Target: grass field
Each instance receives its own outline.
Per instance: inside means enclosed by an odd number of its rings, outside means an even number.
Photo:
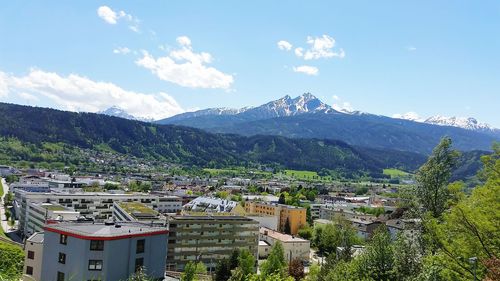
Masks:
[[[398,169],[384,169],[383,172],[384,175],[388,175],[392,177],[391,178],[405,177],[409,175],[409,173],[402,171]]]
[[[222,169],[204,168],[203,170],[206,172],[210,173],[212,175],[219,175],[223,174],[226,175],[230,175],[235,174],[236,176],[241,175],[254,174],[268,176],[272,175],[272,173],[258,170],[247,170],[243,168],[229,169]]]
[[[287,176],[292,177],[298,179],[308,180],[312,180],[331,181],[331,177],[327,176],[328,177],[322,177],[317,174],[318,173],[313,171],[293,170],[285,170],[284,173]]]

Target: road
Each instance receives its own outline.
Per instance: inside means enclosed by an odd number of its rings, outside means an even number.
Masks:
[[[6,182],[4,178],[0,178],[3,186],[4,192],[1,198],[0,207],[0,223],[6,236],[15,241],[21,243],[22,239],[18,236],[17,231],[17,230],[14,226],[13,230],[8,224],[8,222],[5,216],[5,213],[4,198],[9,191],[9,187]]]

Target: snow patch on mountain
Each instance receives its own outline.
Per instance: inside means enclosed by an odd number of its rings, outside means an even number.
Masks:
[[[130,114],[125,110],[117,106],[113,106],[105,110],[98,112],[98,114],[103,114],[105,115],[117,117],[131,120],[135,120],[148,122],[152,121],[154,121],[150,119],[137,117]]]

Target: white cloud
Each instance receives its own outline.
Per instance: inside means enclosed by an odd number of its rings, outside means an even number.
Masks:
[[[100,18],[101,18],[106,22],[113,25],[118,23],[120,19],[123,19],[129,23],[129,29],[137,33],[140,32],[139,25],[140,21],[135,17],[130,14],[128,14],[124,11],[119,11],[117,12],[111,9],[110,7],[106,6],[102,6],[97,9],[97,13]]]
[[[284,50],[289,51],[292,49],[292,44],[284,40],[280,40],[282,41],[277,42],[277,45],[280,50]]]
[[[407,49],[409,51],[415,51],[418,49],[416,47],[412,46],[408,46]]]
[[[155,58],[146,51],[143,51],[143,57],[137,60],[136,64],[149,70],[160,79],[174,83],[184,87],[199,88],[217,88],[228,89],[234,81],[233,76],[222,72],[212,67],[206,66],[214,60],[209,53],[204,52],[198,53],[194,52],[191,44],[191,40],[186,36],[181,36],[176,39],[181,48],[171,50],[167,56]]]
[[[301,65],[303,66],[293,67],[293,71],[296,72],[303,73],[307,75],[318,75],[319,71],[320,70],[316,67],[304,65]]]
[[[395,118],[408,120],[415,121],[424,121],[424,120],[418,113],[410,111],[411,112],[409,112],[402,114],[393,114],[392,117]]]
[[[353,112],[354,110],[352,106],[349,102],[344,102],[340,103],[336,103],[332,105],[332,108],[338,111],[343,112]]]
[[[294,52],[296,56],[301,57],[303,56],[303,48],[299,47],[295,49]]]
[[[125,47],[119,47],[115,49],[114,48],[113,53],[118,54],[127,54],[131,52],[131,50],[129,48]]]
[[[19,97],[28,102],[34,102],[39,101],[39,98],[37,96],[24,92],[20,92],[18,95]]]
[[[38,69],[31,69],[26,76],[14,76],[0,71],[0,93],[15,99],[37,99],[45,101],[60,109],[72,111],[97,112],[108,108],[112,106],[118,106],[134,116],[150,119],[159,119],[174,115],[184,111],[180,106],[172,97],[165,93],[148,94],[126,90],[112,83],[96,81],[90,79],[76,74],[71,74],[67,76],[62,76],[56,73],[43,71]]]
[[[107,6],[102,6],[98,8],[97,11],[98,16],[108,23],[111,24],[116,24],[117,22],[118,17],[117,13]]]
[[[303,57],[306,60],[325,58],[330,58],[334,57],[343,58],[345,57],[345,53],[343,49],[339,49],[339,51],[332,51],[335,46],[335,39],[327,35],[323,35],[320,37],[315,37],[307,36],[307,42],[311,47],[304,52]]]
[[[350,102],[346,101],[345,101],[340,97],[337,95],[333,95],[332,97],[334,101],[332,105],[332,108],[338,111],[346,113],[350,113],[354,111],[354,109]]]

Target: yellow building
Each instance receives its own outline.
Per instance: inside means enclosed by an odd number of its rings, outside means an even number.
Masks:
[[[273,203],[265,202],[251,202],[249,201],[245,203],[245,210],[247,214],[254,214],[269,215],[277,217],[279,227],[278,231],[284,232],[287,221],[288,220],[290,226],[291,234],[296,235],[301,227],[306,226],[306,210],[305,208]]]

